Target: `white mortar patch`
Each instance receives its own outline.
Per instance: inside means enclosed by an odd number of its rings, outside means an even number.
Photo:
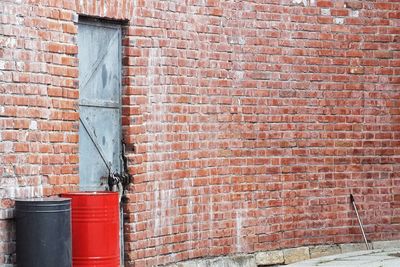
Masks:
[[[326,8],[322,8],[321,11],[321,15],[328,16],[332,15],[331,14],[330,9]]]
[[[340,24],[340,25],[344,24],[344,18],[335,18],[334,20],[335,24]]]
[[[29,129],[33,130],[37,130],[37,122],[35,121],[31,121],[29,127]]]
[[[351,10],[350,13],[350,17],[359,17],[359,10]]]
[[[293,0],[292,3],[296,5],[300,5],[302,4],[304,6],[308,6],[308,0]]]

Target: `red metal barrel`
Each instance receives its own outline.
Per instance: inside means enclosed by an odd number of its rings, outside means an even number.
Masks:
[[[117,192],[74,192],[70,193],[62,194],[63,197],[71,199],[72,235],[72,255],[74,267],[89,266],[115,267],[120,265],[119,230],[119,204]]]

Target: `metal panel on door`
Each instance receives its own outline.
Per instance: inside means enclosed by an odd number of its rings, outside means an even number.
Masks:
[[[79,153],[80,159],[79,166],[80,190],[101,190],[105,188],[108,175],[114,172],[121,172],[121,102],[121,29],[119,25],[83,21],[78,24],[78,48],[79,70],[79,111],[80,115],[79,140]]]

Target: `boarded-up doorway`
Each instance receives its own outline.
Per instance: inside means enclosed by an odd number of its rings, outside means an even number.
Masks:
[[[86,20],[80,20],[78,28],[79,87],[80,94],[79,99],[80,124],[79,131],[79,161],[80,190],[104,190],[109,172],[121,173],[121,26],[113,24]]]

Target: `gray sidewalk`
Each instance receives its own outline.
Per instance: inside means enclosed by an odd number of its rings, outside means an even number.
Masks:
[[[313,259],[305,261],[281,266],[294,267],[360,267],[400,267],[400,248],[386,248],[384,249],[380,249],[365,251],[360,251],[329,256],[318,258]]]

